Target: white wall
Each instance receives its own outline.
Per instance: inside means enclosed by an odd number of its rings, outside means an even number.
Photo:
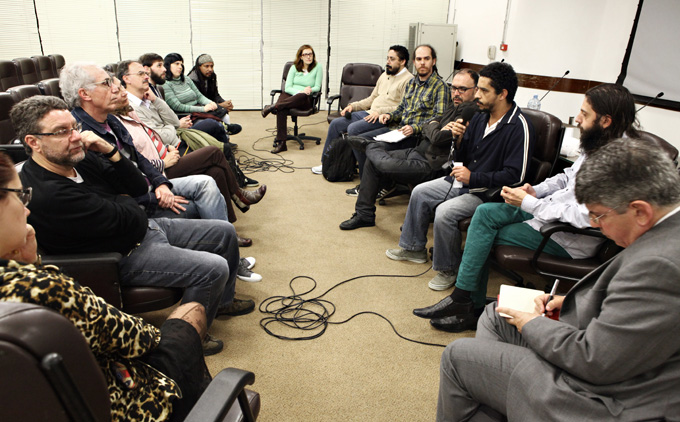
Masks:
[[[558,77],[570,70],[568,78],[610,82],[615,82],[620,70],[639,0],[511,0],[506,42],[508,46],[507,52],[501,52],[499,48],[502,38],[508,0],[451,0],[449,22],[458,24],[458,40],[457,59],[472,63],[485,64],[491,61],[487,57],[487,46],[494,45],[497,49],[496,61],[504,59],[520,73]],[[680,113],[651,107],[647,107],[639,113],[638,118],[644,130],[654,133],[680,148],[680,137],[677,132],[680,125]],[[583,98],[581,94],[552,92],[543,100],[541,109],[555,115],[565,122],[578,112]],[[523,88],[519,88],[515,100],[521,106],[525,106],[530,98],[535,94],[543,95],[546,91]]]

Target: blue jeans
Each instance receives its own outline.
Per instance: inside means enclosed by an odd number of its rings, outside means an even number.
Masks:
[[[352,112],[350,120],[344,117],[340,117],[332,120],[329,126],[323,151],[323,155],[327,154],[330,142],[334,139],[339,137],[342,133],[346,132],[351,136],[356,136],[366,132],[384,127],[384,125],[376,121],[375,123],[370,123],[364,120],[364,117],[368,116],[369,113],[365,111],[359,111],[355,112]]]
[[[141,286],[174,287],[184,288],[182,303],[196,301],[205,307],[209,327],[219,308],[230,305],[234,299],[235,279],[240,258],[235,228],[227,221],[174,219],[149,219],[147,232],[140,245],[127,256],[123,257],[119,265],[122,285]]]
[[[173,211],[166,209],[158,208],[151,217],[156,218],[166,217],[168,218],[179,217],[209,219],[228,221],[225,198],[222,195],[212,177],[205,175],[194,175],[184,177],[169,179],[173,185],[172,192],[189,200],[189,204],[182,204],[187,210],[180,215],[176,215]]]
[[[467,193],[461,195],[458,188],[452,188],[452,184],[443,177],[417,185],[412,192],[398,245],[405,250],[416,251],[424,250],[427,243],[427,232],[432,215],[434,212],[434,236],[433,269],[437,271],[454,271],[458,269],[462,255],[461,245],[463,236],[458,228],[458,222],[463,219],[472,216],[478,206],[484,202],[475,195]]]

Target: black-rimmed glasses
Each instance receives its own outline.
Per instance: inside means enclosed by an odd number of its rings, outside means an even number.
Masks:
[[[39,136],[57,136],[59,137],[70,136],[73,130],[74,131],[81,132],[82,128],[82,124],[80,123],[76,123],[76,125],[71,128],[67,128],[59,130],[54,132],[44,133],[32,133],[32,135]]]
[[[457,91],[462,94],[464,94],[467,90],[474,89],[474,87],[466,87],[460,86],[462,87],[451,86],[451,91],[453,92]]]
[[[19,199],[25,207],[29,204],[32,197],[32,187],[28,187],[28,188],[17,189],[9,188],[0,188],[0,190],[10,192],[12,192],[16,193]]]

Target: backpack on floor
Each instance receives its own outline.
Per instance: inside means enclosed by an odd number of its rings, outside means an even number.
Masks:
[[[349,181],[353,180],[357,163],[351,147],[343,135],[330,141],[328,151],[322,157],[322,175],[330,182],[334,182]]]

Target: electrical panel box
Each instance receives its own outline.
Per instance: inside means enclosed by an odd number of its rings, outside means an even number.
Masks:
[[[454,69],[456,52],[457,30],[457,25],[453,24],[437,24],[411,23],[409,26],[409,38],[408,47],[411,58],[408,68],[416,76],[413,63],[415,47],[422,44],[429,44],[434,48],[437,54],[437,67],[440,75],[446,82],[450,82]]]

